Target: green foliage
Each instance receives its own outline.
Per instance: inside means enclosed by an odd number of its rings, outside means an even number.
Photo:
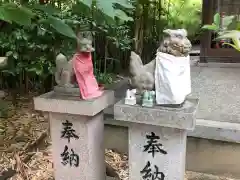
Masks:
[[[3,52],[2,56],[8,56],[8,66],[0,70],[5,77],[13,77],[19,82],[23,73],[27,74],[28,80],[33,87],[37,89],[41,86],[47,78],[53,75],[55,67],[55,57],[60,52],[64,53],[69,58],[75,53],[76,47],[75,33],[77,29],[87,27],[88,24],[93,25],[93,30],[98,31],[97,35],[101,34],[108,38],[110,45],[123,50],[131,49],[131,40],[128,34],[129,32],[129,27],[116,20],[114,24],[108,24],[107,21],[97,21],[91,17],[81,14],[81,9],[74,11],[67,9],[60,12],[58,9],[50,5],[29,4],[28,7],[34,15],[31,19],[31,24],[21,24],[16,22],[16,18],[13,17],[15,23],[8,25],[1,29],[0,36],[0,48]],[[107,72],[101,73],[100,70],[97,74],[97,78],[100,82],[111,83],[112,81],[111,77]],[[75,8],[84,7],[74,4]],[[18,6],[20,10],[23,7]],[[102,18],[105,14],[101,14]],[[91,9],[87,7],[89,11]]]
[[[96,78],[97,80],[100,84],[109,85],[113,83],[113,80],[114,74],[108,73],[97,72],[99,73],[95,73]]]
[[[71,38],[75,38],[76,40],[76,36],[72,29],[60,19],[57,18],[52,16],[54,9],[52,6],[52,11],[50,11],[49,12],[50,6],[49,4],[47,7],[39,6],[41,5],[35,6],[28,5],[28,7],[21,5],[17,5],[14,3],[7,3],[0,6],[0,19],[7,22],[11,23],[14,22],[20,25],[25,26],[30,26],[32,22],[33,19],[38,19],[38,23],[43,22],[47,23],[53,27],[56,31],[62,34]]]
[[[220,26],[221,18],[219,13],[216,13],[213,18],[213,23],[210,25],[205,25],[201,28],[204,30],[209,30],[217,32],[221,31],[220,30]]]
[[[222,43],[228,45],[229,45],[238,51],[240,51],[240,38],[239,40],[240,35],[240,31],[238,30],[231,30],[229,31],[225,31],[221,32],[217,38],[215,39],[218,40],[227,39],[231,39],[233,42],[233,44],[229,43]]]
[[[6,21],[10,23],[14,22],[21,25],[25,25],[29,26],[31,24],[31,20],[34,16],[35,14],[27,8],[22,6],[19,6],[13,3],[7,3],[0,6],[0,19],[4,21]]]
[[[48,47],[48,45],[43,43],[34,41],[35,37],[33,34],[26,33],[32,30],[33,31],[38,31],[37,33],[41,38],[41,33],[44,34],[42,29],[32,26],[30,27],[32,28],[28,31],[25,29],[17,29],[15,30],[11,29],[12,34],[9,34],[7,30],[0,33],[1,34],[0,45],[3,50],[6,51],[6,55],[8,58],[8,65],[6,69],[2,70],[2,72],[15,76],[19,75],[22,71],[22,70],[31,71],[37,74],[38,75],[43,75],[44,71],[43,72],[45,63],[46,64],[50,67],[52,67],[50,61],[47,60],[46,54],[42,54],[42,52],[46,52],[50,53],[51,51]]]
[[[131,39],[129,35],[130,31],[130,30],[127,26],[123,25],[119,26],[115,25],[116,26],[105,26],[104,29],[106,33],[106,38],[114,45],[118,48],[124,51],[126,50],[130,50],[131,48],[132,39]]]
[[[165,15],[163,17],[166,19],[168,28],[184,28],[188,31],[188,35],[192,38],[197,34],[199,30],[201,25],[201,16],[202,0],[167,0],[165,5],[164,7],[165,11]]]
[[[5,54],[2,55],[8,57],[8,63],[6,67],[0,70],[4,76],[9,77],[15,77],[16,81],[20,80],[21,76],[24,72],[29,76],[29,80],[33,88],[37,88],[41,84],[50,76],[54,73],[55,61],[56,54],[60,52],[60,50],[69,54],[73,54],[75,49],[75,40],[70,39],[65,36],[62,36],[57,33],[50,27],[44,23],[41,24],[37,23],[33,23],[27,27],[19,27],[16,23],[15,25],[7,26],[1,30],[0,35],[0,47]],[[38,79],[38,83],[31,82],[32,77],[34,79]],[[10,84],[13,82],[9,82]]]
[[[133,20],[132,18],[128,17],[125,13],[125,12],[118,8],[116,12],[116,5],[119,5],[123,7],[124,8],[131,9],[135,8],[127,1],[129,0],[107,0],[109,1],[103,0],[83,0],[82,3],[86,5],[86,6],[90,8],[94,7],[102,12],[106,16],[112,20],[116,17],[122,20],[126,21]]]
[[[216,13],[213,18],[213,23],[218,26],[220,26],[220,24],[221,18],[219,13]]]
[[[77,39],[76,38],[76,36],[73,30],[66,24],[60,19],[56,18],[57,17],[52,16],[53,12],[55,11],[53,7],[47,6],[46,7],[37,5],[33,6],[29,5],[26,7],[22,5],[18,5],[14,3],[7,3],[0,6],[0,19],[7,22],[11,23],[14,22],[20,25],[22,25],[29,26],[31,23],[33,18],[38,19],[47,23],[53,27],[56,31],[68,37]],[[134,8],[126,1],[128,0],[120,0],[122,1],[114,0],[107,0],[109,1],[101,0],[94,1],[90,0],[89,0],[78,1],[80,2],[76,5],[84,4],[91,10],[93,6],[102,11],[103,15],[108,17],[108,20],[110,20],[114,23],[114,18],[116,17],[125,21],[133,20],[131,18],[126,15],[124,11],[118,9],[117,12],[114,7],[116,4],[120,4],[125,8]],[[42,11],[42,12],[39,13],[34,13],[35,9]],[[42,15],[43,11],[45,14],[46,19]],[[81,11],[81,9],[77,10]],[[95,4],[95,6],[92,5]]]
[[[240,51],[240,38],[239,40],[240,35],[240,31],[239,26],[240,28],[240,22],[239,22],[237,17],[233,16],[226,16],[222,18],[222,26],[221,23],[221,18],[219,13],[216,13],[214,16],[212,25],[205,25],[201,28],[203,29],[213,31],[217,33],[218,34],[217,38],[214,39],[217,40],[224,40],[229,39],[233,41],[233,44],[225,42],[223,45],[228,45],[232,47],[238,51]]]
[[[236,29],[238,22],[236,18],[234,17],[236,16],[223,16],[225,17],[221,18],[220,15],[219,13],[216,13],[213,18],[213,23],[210,25],[206,24],[208,25],[203,25],[202,29],[204,30],[208,30],[213,31],[218,33],[223,30],[230,29]],[[221,20],[222,19],[222,23],[221,25]]]
[[[76,35],[72,29],[73,28],[71,28],[60,19],[52,16],[49,16],[47,20],[45,22],[49,23],[52,27],[60,33],[64,35],[72,38],[77,39]]]
[[[52,0],[45,4],[41,4],[36,0],[24,0],[6,1],[2,0],[0,3],[0,24],[1,28],[0,37],[0,42],[1,56],[7,56],[9,60],[7,67],[0,70],[5,78],[11,77],[10,79],[17,81],[19,86],[20,82],[27,84],[36,89],[40,89],[49,78],[51,79],[54,72],[55,62],[56,55],[60,52],[66,55],[70,59],[76,49],[76,32],[80,30],[91,30],[94,34],[94,46],[97,50],[94,54],[94,62],[97,80],[101,83],[113,83],[113,77],[112,79],[113,66],[120,67],[120,63],[129,58],[129,51],[133,49],[135,40],[142,41],[146,55],[149,59],[157,47],[163,28],[186,28],[191,36],[194,36],[200,25],[201,21],[201,0],[166,0],[165,5],[159,0],[154,1],[150,0],[81,0],[74,1],[70,0]],[[143,22],[140,28],[139,32],[143,34],[142,38],[136,39],[136,31],[139,27],[135,24],[140,18]],[[1,23],[2,20],[9,23]]]
[[[201,28],[205,30],[218,31],[219,29],[219,27],[217,25],[213,24],[209,25],[205,25]]]

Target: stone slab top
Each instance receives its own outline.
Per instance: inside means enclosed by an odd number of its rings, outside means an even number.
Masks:
[[[73,96],[69,96],[58,94],[53,91],[47,93],[34,98],[34,104],[35,110],[43,111],[48,112],[62,113],[87,116],[94,116],[106,108],[110,105],[114,104],[114,92],[110,90],[105,90],[107,91],[104,91],[103,95],[97,98],[89,100],[84,100],[80,99],[80,97]]]
[[[114,105],[114,117],[116,120],[125,121],[132,123],[139,123],[157,126],[160,126],[181,129],[190,130],[194,130],[196,123],[196,112],[198,107],[199,101],[199,99],[189,98],[187,98],[182,108],[169,108],[160,106],[156,106],[151,108],[145,107],[143,107],[139,105],[138,104],[133,106],[124,104],[124,100],[121,100]]]

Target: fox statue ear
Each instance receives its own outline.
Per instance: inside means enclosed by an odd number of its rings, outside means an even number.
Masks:
[[[181,33],[183,37],[187,37],[188,35],[188,33],[186,29],[180,29]]]
[[[89,40],[93,40],[93,36],[91,31],[88,31],[86,36]]]
[[[87,31],[83,32],[78,32],[77,35],[78,39],[80,39],[80,40],[84,38],[85,38],[92,41],[93,38],[92,35],[91,31]]]
[[[85,35],[85,39],[86,37],[87,39],[92,41],[93,39],[92,32],[90,31],[86,31],[84,35]]]
[[[172,33],[173,32],[169,29],[165,29],[164,31],[163,29],[163,33],[164,33],[170,36]]]
[[[77,37],[78,39],[82,39],[82,32],[78,31],[80,32],[77,32]]]
[[[174,36],[179,35],[183,37],[187,37],[188,34],[186,29],[173,29],[175,30],[171,29],[167,29],[163,31],[164,33],[169,35],[170,36]]]

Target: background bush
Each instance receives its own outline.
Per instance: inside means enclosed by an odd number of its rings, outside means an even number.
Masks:
[[[0,26],[1,30],[0,35],[0,56],[6,56],[10,59],[7,67],[1,70],[0,79],[0,84],[1,88],[7,88],[19,92],[38,91],[43,92],[51,90],[54,85],[54,80],[53,76],[55,64],[55,57],[60,52],[71,58],[76,48],[75,32],[79,30],[91,30],[94,34],[94,46],[96,50],[94,54],[95,75],[100,83],[110,83],[113,81],[115,74],[122,73],[128,69],[130,51],[133,50],[141,55],[145,63],[154,58],[155,52],[163,35],[162,30],[166,28],[186,28],[189,32],[190,39],[194,41],[198,40],[198,34],[200,29],[201,17],[201,0],[167,0],[163,1],[157,0],[108,0],[94,0],[93,2],[89,0],[72,1],[58,0],[26,0],[12,1],[2,0],[0,3]]]

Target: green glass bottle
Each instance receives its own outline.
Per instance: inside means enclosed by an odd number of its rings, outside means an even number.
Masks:
[[[142,106],[145,107],[153,107],[154,105],[154,95],[155,95],[154,91],[145,91],[143,94],[142,102]]]

